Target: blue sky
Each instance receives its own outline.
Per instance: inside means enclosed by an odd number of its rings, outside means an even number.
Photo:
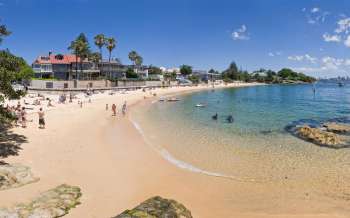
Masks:
[[[350,1],[343,0],[217,0],[99,0],[0,0],[0,22],[6,24],[13,34],[4,41],[1,47],[8,48],[17,55],[22,56],[30,63],[39,55],[47,54],[49,50],[58,53],[68,53],[67,46],[81,32],[86,33],[94,50],[93,36],[99,33],[115,37],[118,43],[112,55],[119,58],[125,63],[129,63],[127,55],[130,50],[135,50],[142,55],[146,64],[169,67],[177,67],[182,64],[192,65],[196,69],[225,69],[231,61],[236,61],[239,66],[250,71],[260,68],[269,68],[277,70],[283,67],[289,67],[316,76],[325,76],[350,75],[350,36]]]

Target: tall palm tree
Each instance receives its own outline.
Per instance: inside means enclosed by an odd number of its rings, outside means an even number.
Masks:
[[[102,57],[103,59],[102,53],[102,49],[104,45],[105,47],[106,39],[104,35],[105,34],[99,34],[94,37],[94,41],[95,45],[99,48],[100,52],[101,61],[102,63]]]
[[[97,69],[98,69],[97,67],[99,62],[101,58],[101,54],[98,52],[93,52],[89,55],[88,59],[94,64],[94,68]],[[91,76],[90,74],[90,78],[91,80]],[[100,78],[100,73],[99,76]]]
[[[138,55],[135,60],[135,65],[139,67],[142,66],[143,60],[143,58],[139,55]]]
[[[67,48],[73,52],[71,53],[75,55],[75,79],[77,78],[78,72],[78,57],[79,53],[78,44],[76,40],[72,41],[71,42],[71,43],[69,47]]]
[[[136,64],[135,62],[137,58],[139,56],[137,52],[133,50],[133,51],[130,52],[128,56],[131,61],[132,61],[135,66]]]
[[[86,36],[84,35],[86,34],[81,33],[75,40],[71,42],[70,46],[67,48],[70,50],[72,50],[72,52],[75,56],[76,62],[76,79],[79,79],[78,72],[78,57],[80,60],[81,76],[83,73],[83,60],[87,58],[89,58],[88,57],[90,53],[90,49],[88,41]]]
[[[111,38],[107,38],[106,41],[106,47],[109,53],[109,72],[110,70],[109,75],[110,73],[109,77],[111,77],[111,56],[112,52],[116,46],[116,41],[112,36]]]
[[[5,25],[0,25],[0,45],[4,37],[10,35],[11,33],[7,28]]]
[[[94,41],[95,45],[99,48],[100,54],[100,60],[99,60],[101,65],[100,68],[100,74],[103,69],[103,61],[102,48],[105,46],[106,42],[106,36],[105,38],[104,34],[99,34],[94,37]]]

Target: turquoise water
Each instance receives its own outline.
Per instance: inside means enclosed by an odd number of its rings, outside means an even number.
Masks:
[[[283,181],[283,178],[293,178],[293,187],[298,185],[312,189],[320,188],[334,190],[326,184],[338,184],[341,188],[343,183],[350,180],[350,149],[333,149],[321,147],[295,137],[287,131],[286,127],[294,122],[310,122],[315,123],[330,119],[338,118],[343,121],[347,121],[350,114],[350,84],[340,88],[336,83],[320,83],[315,85],[316,91],[314,95],[313,86],[309,84],[297,85],[275,85],[222,89],[197,92],[179,96],[180,102],[161,102],[143,103],[143,106],[132,112],[132,120],[139,127],[148,143],[156,148],[166,159],[182,168],[210,175],[236,179],[243,181],[270,182],[277,183]],[[229,123],[225,120],[229,114],[234,117],[234,123]],[[213,120],[211,116],[218,112],[218,121]],[[205,104],[207,106],[200,108],[194,106],[199,103]]]

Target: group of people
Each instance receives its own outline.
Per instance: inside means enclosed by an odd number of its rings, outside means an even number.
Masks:
[[[18,101],[17,106],[9,106],[7,105],[5,109],[14,117],[16,127],[17,126],[21,126],[22,128],[26,128],[27,126],[28,119],[27,118],[27,112],[25,107],[21,105],[20,101],[19,103]],[[39,128],[45,128],[45,121],[44,116],[45,116],[44,112],[42,108],[40,108],[38,113],[39,121]]]
[[[122,106],[121,111],[124,116],[126,114],[127,106],[127,102],[125,101]],[[116,104],[112,104],[112,108],[111,106],[112,112],[112,116],[116,116],[117,112],[117,108]],[[106,105],[106,109],[107,111],[109,107],[107,103]]]

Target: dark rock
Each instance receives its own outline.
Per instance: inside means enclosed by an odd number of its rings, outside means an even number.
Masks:
[[[145,201],[133,209],[124,211],[123,213],[113,218],[192,218],[191,212],[187,209],[181,204],[173,200],[166,199],[156,196]]]

